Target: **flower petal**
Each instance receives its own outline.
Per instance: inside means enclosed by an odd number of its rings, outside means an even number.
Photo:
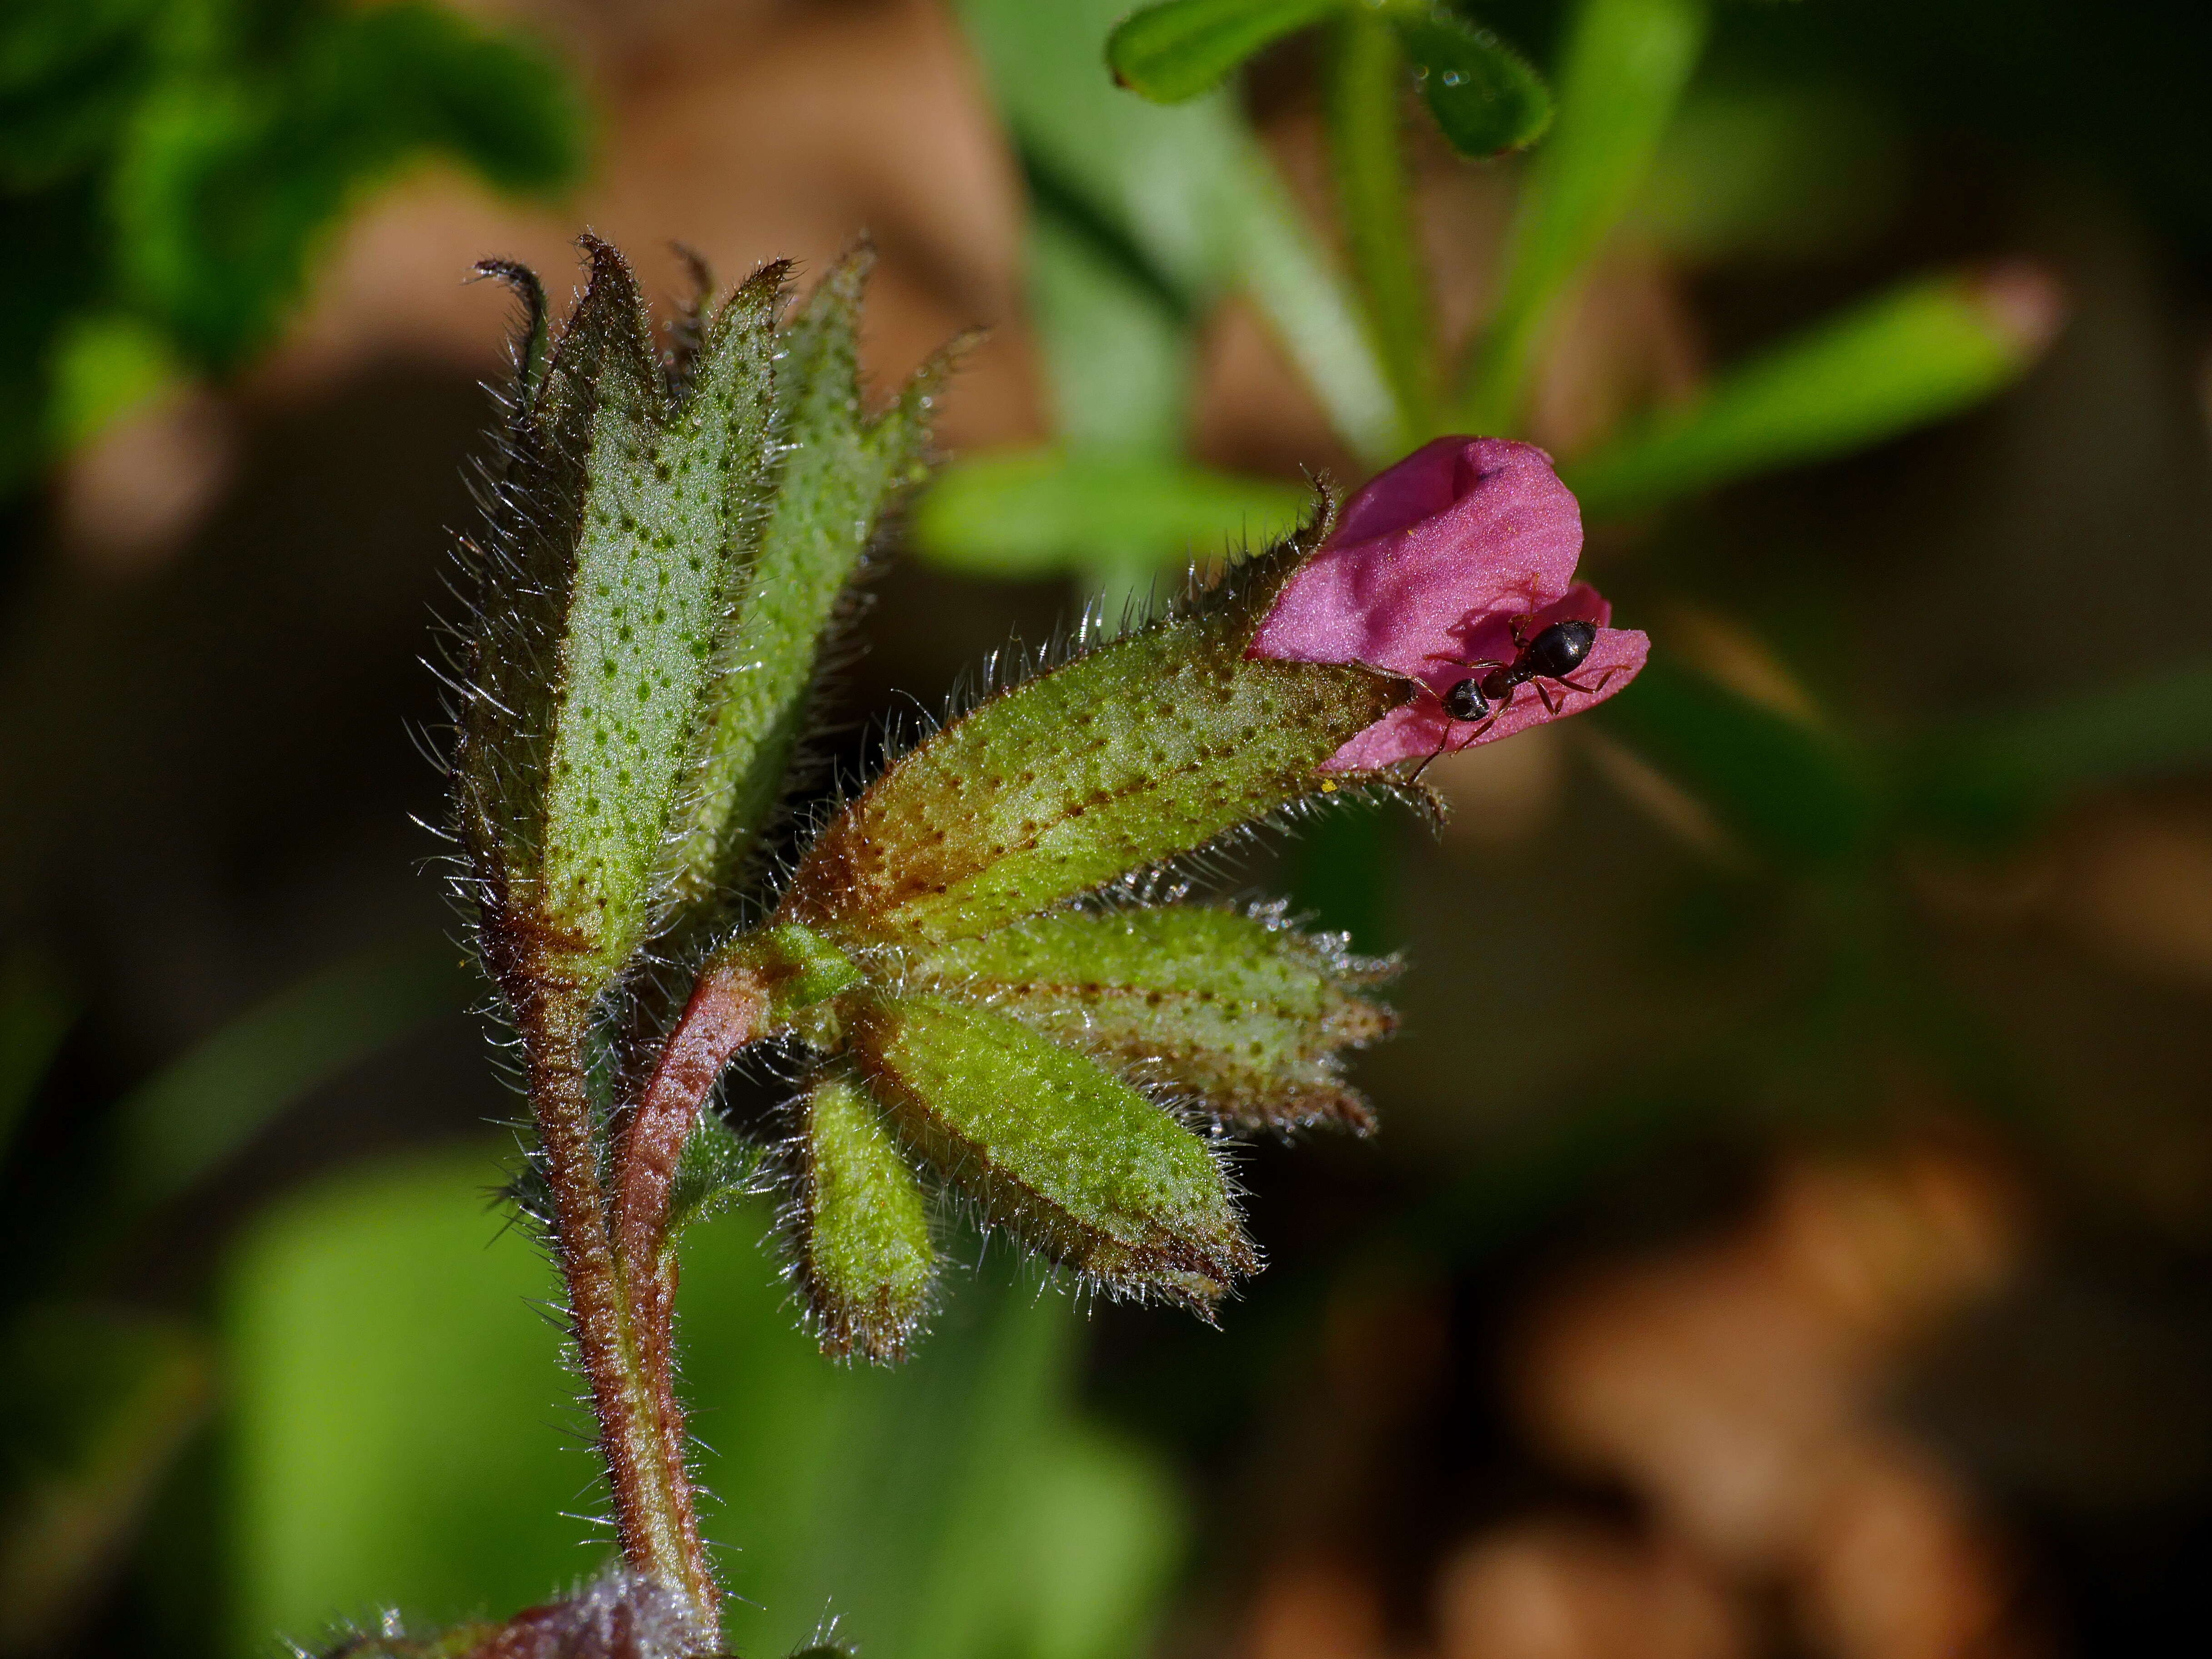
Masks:
[[[1517,687],[1504,709],[1485,726],[1451,720],[1437,695],[1428,695],[1397,709],[1355,736],[1325,763],[1322,770],[1335,773],[1369,770],[1496,741],[1534,726],[1582,712],[1624,689],[1645,663],[1649,649],[1649,636],[1638,630],[1604,628],[1573,680],[1592,689],[1585,693],[1549,680],[1541,683],[1558,712],[1549,711],[1534,684]]]
[[[1292,580],[1255,635],[1248,653],[1291,660],[1358,663],[1427,679],[1431,670],[1473,660],[1481,623],[1502,614],[1524,615],[1558,604],[1568,592],[1583,541],[1578,506],[1540,448],[1506,440],[1450,437],[1432,441],[1366,484],[1347,504],[1328,544]]]

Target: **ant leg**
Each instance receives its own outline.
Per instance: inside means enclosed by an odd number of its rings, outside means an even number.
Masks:
[[[1448,727],[1437,747],[1424,758],[1407,780],[1408,787],[1419,782],[1419,779],[1431,763],[1443,753],[1449,742],[1450,732]]]
[[[1431,763],[1450,748],[1453,733],[1448,726],[1444,736],[1438,747],[1426,757],[1407,780],[1408,785],[1416,783]],[[1467,735],[1466,740],[1451,751],[1455,753],[1470,745],[1495,722],[1498,715],[1494,714],[1476,725]]]
[[[1551,694],[1541,680],[1538,679],[1532,683],[1548,714],[1557,716],[1564,704],[1564,697],[1557,706],[1553,703]]]
[[[1595,687],[1585,685],[1573,679],[1563,678],[1559,682],[1561,685],[1594,698],[1602,694],[1606,686],[1619,672],[1617,668],[1607,668],[1603,673]]]

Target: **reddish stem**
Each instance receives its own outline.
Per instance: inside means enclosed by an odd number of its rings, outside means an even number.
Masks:
[[[513,1000],[526,1049],[528,1085],[554,1201],[557,1259],[568,1291],[574,1338],[592,1393],[623,1555],[633,1570],[685,1595],[706,1630],[715,1629],[719,1594],[699,1538],[678,1415],[671,1422],[673,1390],[666,1343],[649,1340],[637,1296],[627,1291],[608,1225],[607,1205],[599,1179],[587,1060],[590,998],[525,982]]]
[[[660,1253],[672,1186],[683,1151],[708,1096],[725,1066],[738,1050],[763,1035],[770,1012],[770,1000],[755,973],[733,967],[711,967],[702,975],[665,1048],[622,1139],[615,1166],[615,1243],[626,1269],[634,1273],[655,1261]]]
[[[684,1148],[719,1074],[733,1054],[763,1033],[770,1003],[754,975],[732,968],[711,968],[702,974],[664,1048],[619,1146],[615,1164],[614,1246],[629,1299],[641,1369],[651,1387],[662,1462],[679,1471],[685,1467],[684,1418],[675,1384],[673,1306],[679,1269],[674,1251],[665,1247],[671,1193]],[[683,1497],[688,1522],[692,1502],[686,1480]]]

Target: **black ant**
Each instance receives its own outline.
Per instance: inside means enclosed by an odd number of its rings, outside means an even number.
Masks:
[[[1550,623],[1530,638],[1524,634],[1524,617],[1512,620],[1510,631],[1517,653],[1510,662],[1480,658],[1463,666],[1489,668],[1490,673],[1460,679],[1442,694],[1442,704],[1450,721],[1476,726],[1470,740],[1505,712],[1521,686],[1532,685],[1548,714],[1557,714],[1564,706],[1564,696],[1557,704],[1546,680],[1593,697],[1601,694],[1616,671],[1608,668],[1595,686],[1584,685],[1570,678],[1583,666],[1598,637],[1600,624],[1586,620],[1568,620]],[[1444,740],[1416,769],[1408,781],[1417,781],[1428,765],[1442,754],[1453,735],[1448,727]]]

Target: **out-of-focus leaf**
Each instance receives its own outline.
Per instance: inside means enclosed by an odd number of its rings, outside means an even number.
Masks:
[[[1100,453],[1172,458],[1182,447],[1190,378],[1190,328],[1183,308],[1094,229],[1095,216],[1076,216],[1039,201],[1033,212],[1029,242],[1029,295],[1058,435],[1073,448]]]
[[[553,65],[514,37],[495,35],[448,9],[402,0],[388,6],[312,11],[283,37],[290,50],[273,64],[240,57],[160,81],[132,112],[122,133],[110,194],[127,294],[172,331],[181,348],[204,368],[228,369],[260,345],[302,283],[314,240],[356,191],[417,154],[454,155],[502,189],[548,191],[572,179],[580,166],[581,110]]]
[[[1727,373],[1694,402],[1663,413],[1564,471],[1589,517],[1600,518],[1637,510],[1756,472],[1845,453],[1958,412],[2008,385],[2038,358],[2057,322],[2060,304],[2056,286],[2031,269],[2018,268],[1991,277],[1950,275],[1919,279],[1857,307]]]
[[[1109,560],[1127,560],[1161,573],[1232,547],[1259,546],[1294,529],[1314,502],[1310,490],[1165,461],[1136,460],[1047,448],[980,455],[951,464],[941,471],[914,512],[912,532],[917,551],[942,567],[996,578],[1036,576]]]
[[[1031,165],[1125,233],[1176,293],[1194,302],[1218,289],[1224,249],[1215,204],[1224,179],[1237,166],[1238,129],[1232,106],[1218,94],[1170,109],[1151,105],[1115,87],[1101,58],[1102,42],[1127,9],[1124,0],[1066,0],[1044,7],[1026,0],[960,0],[959,15],[975,47],[1003,116]]]
[[[86,438],[169,371],[232,372],[272,337],[333,222],[368,189],[417,156],[444,155],[507,191],[548,191],[574,178],[581,165],[581,103],[566,77],[521,33],[485,28],[454,9],[414,0],[362,8],[332,0],[289,0],[276,7],[171,0],[24,0],[0,9],[0,188],[6,193],[0,305],[9,322],[0,344],[0,493],[15,490],[48,459]]]
[[[1905,147],[1902,125],[1863,102],[1826,88],[1755,86],[1690,94],[1663,139],[1626,223],[1686,261],[1711,262],[1753,257],[1802,258],[1837,253],[1865,240],[1885,222],[1899,202],[1905,179]]]
[[[0,963],[0,1155],[5,1155],[76,1011],[51,965],[33,951],[20,949]]]
[[[386,949],[346,959],[265,1002],[221,1030],[130,1096],[117,1109],[114,1129],[118,1200],[127,1212],[157,1205],[183,1192],[246,1143],[285,1106],[433,1016],[461,1006],[467,984],[448,948]]]
[[[1351,293],[1309,228],[1262,147],[1249,137],[1241,149],[1237,174],[1225,183],[1220,210],[1238,282],[1270,323],[1279,342],[1316,397],[1339,436],[1364,459],[1379,466],[1399,453],[1397,411],[1386,374],[1366,335]]]
[[[1115,29],[1107,42],[1106,58],[1118,82],[1154,101],[1177,104],[1212,90],[1247,58],[1272,42],[1350,5],[1352,0],[1169,0],[1132,14]]]
[[[1440,5],[1426,14],[1401,16],[1398,21],[1424,100],[1448,141],[1464,156],[1484,157],[1527,147],[1542,136],[1552,118],[1551,98],[1541,79],[1523,58],[1487,31],[1472,27]]]
[[[1150,1650],[1149,1632],[1185,1545],[1178,1502],[1164,1471],[1152,1459],[1122,1442],[1079,1426],[1051,1439],[1032,1463],[1025,1490],[1014,1498],[1017,1511],[1026,1510],[1033,1553],[1025,1575],[1027,1650],[1036,1659],[1111,1659]],[[991,1568],[980,1560],[964,1569],[970,1577],[980,1577]]]
[[[214,1394],[213,1371],[205,1342],[171,1320],[71,1304],[35,1309],[19,1316],[7,1333],[0,1381],[5,1428],[0,1491],[0,1652],[14,1654],[46,1649],[54,1642],[115,1564],[161,1477],[206,1414]]]
[[[64,453],[87,442],[121,416],[146,404],[179,380],[184,370],[160,331],[142,320],[121,313],[75,318],[56,343],[46,422],[48,440],[54,448]]]
[[[1026,0],[961,0],[960,15],[988,73],[994,94],[1030,166],[1125,234],[1169,288],[1195,310],[1232,286],[1249,292],[1347,442],[1371,460],[1389,459],[1398,439],[1395,403],[1348,290],[1258,145],[1219,92],[1165,109],[1118,89],[1099,60],[1098,45],[1125,12],[1122,0],[1068,0],[1042,7]]]
[[[1547,328],[1571,286],[1632,201],[1700,52],[1707,23],[1705,0],[1583,0],[1570,31],[1557,89],[1557,117],[1550,137],[1534,159],[1512,229],[1498,305],[1473,356],[1463,422],[1467,430],[1494,432],[1514,430],[1521,412],[1529,368]]]
[[[71,3],[17,2],[0,10],[0,187],[21,193],[47,186],[90,164],[112,139],[113,131],[150,72],[157,32],[149,26],[161,0],[71,0]]]
[[[222,1296],[232,1488],[228,1602],[238,1621],[226,1649],[252,1653],[281,1632],[311,1645],[334,1619],[394,1603],[426,1625],[529,1605],[597,1566],[604,1543],[572,1515],[593,1509],[592,1456],[573,1419],[576,1384],[561,1372],[556,1329],[527,1304],[556,1295],[551,1267],[520,1230],[505,1230],[485,1200],[498,1164],[490,1153],[354,1174],[304,1194],[254,1226],[226,1269]]]
[[[672,1238],[691,1222],[708,1219],[762,1190],[763,1149],[738,1136],[717,1112],[702,1111],[685,1143],[670,1192],[666,1231]]]
[[[1656,652],[1629,696],[1610,700],[1589,718],[1694,796],[1756,852],[1784,866],[1829,865],[1864,854],[1871,848],[1886,806],[1870,769],[1831,735],[1747,700]]]
[[[1436,373],[1433,314],[1413,222],[1403,145],[1401,110],[1405,53],[1398,35],[1380,15],[1357,9],[1335,25],[1327,37],[1325,110],[1329,147],[1346,248],[1363,296],[1375,350],[1390,378],[1407,446],[1418,442],[1431,425]]]
[[[757,1200],[720,1225],[693,1231],[684,1249],[684,1374],[704,1487],[727,1498],[706,1526],[728,1549],[730,1650],[785,1654],[813,1644],[833,1617],[838,1644],[925,1658],[985,1651],[1048,1659],[1120,1659],[1152,1614],[1182,1530],[1173,1489],[1151,1458],[1100,1439],[1072,1415],[1068,1358],[1083,1322],[1066,1299],[1012,1285],[1005,1264],[951,1297],[930,1343],[898,1370],[826,1368],[799,1325],[775,1263],[757,1243],[772,1222]],[[254,1231],[228,1269],[226,1332],[234,1417],[234,1648],[257,1650],[275,1630],[312,1638],[335,1614],[396,1603],[415,1625],[526,1604],[592,1568],[611,1541],[574,1516],[599,1510],[584,1438],[561,1425],[576,1385],[556,1367],[557,1334],[525,1303],[554,1294],[553,1274],[535,1249],[484,1209],[496,1156],[484,1153],[359,1174],[304,1194]]]
[[[1991,718],[1960,722],[1929,733],[1910,747],[1904,758],[1907,804],[1919,824],[1969,841],[2003,841],[2025,831],[2071,793],[2130,781],[2201,773],[2212,768],[2212,663],[2200,659],[2116,684],[2087,687],[2059,701]]]

